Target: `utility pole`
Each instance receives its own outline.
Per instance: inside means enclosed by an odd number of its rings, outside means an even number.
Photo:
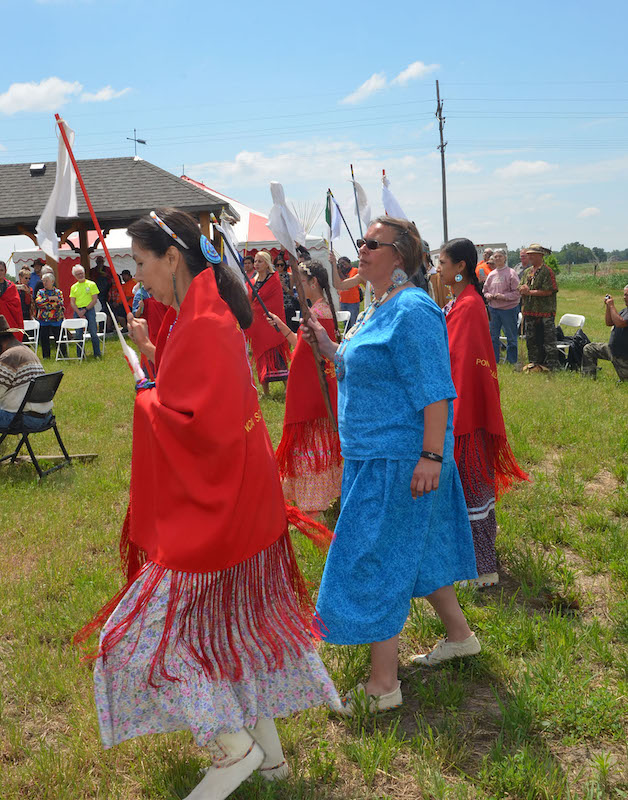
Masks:
[[[441,153],[442,192],[443,222],[444,242],[448,241],[447,203],[446,186],[445,157],[445,148],[447,144],[443,139],[443,130],[445,120],[442,115],[443,105],[440,98],[439,85],[439,81],[436,79],[437,107],[436,115],[439,121],[440,143],[438,148]]]

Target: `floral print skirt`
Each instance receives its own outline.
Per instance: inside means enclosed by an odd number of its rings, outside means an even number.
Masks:
[[[95,697],[102,741],[106,749],[129,739],[148,734],[190,729],[198,746],[205,746],[219,734],[254,726],[258,718],[286,717],[294,712],[322,704],[339,707],[338,695],[313,645],[296,657],[286,653],[282,668],[272,671],[254,668],[244,651],[241,656],[244,667],[243,678],[235,683],[226,679],[209,680],[197,664],[189,663],[174,650],[169,653],[170,666],[181,679],[177,681],[156,680],[157,687],[149,685],[148,678],[151,662],[162,635],[169,598],[170,576],[165,574],[142,621],[137,623],[106,657],[97,659],[94,673]],[[130,588],[104,627],[101,638],[133,609],[148,571],[144,571]],[[248,640],[246,647],[256,649],[256,643]],[[216,624],[226,624],[221,618]]]

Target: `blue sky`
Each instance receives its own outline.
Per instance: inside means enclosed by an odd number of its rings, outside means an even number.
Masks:
[[[381,212],[381,171],[384,167],[398,200],[434,247],[442,240],[440,178],[434,80],[439,78],[446,122],[450,236],[468,236],[477,241],[506,241],[512,247],[538,240],[554,248],[573,240],[609,248],[628,247],[625,198],[628,181],[628,78],[625,34],[628,12],[624,2],[491,2],[431,4],[402,0],[390,5],[360,2],[297,4],[174,2],[123,0],[6,0],[0,3],[3,13],[3,66],[0,76],[0,163],[31,162],[56,158],[53,112],[59,110],[75,130],[78,158],[133,155],[132,128],[149,143],[139,151],[144,158],[179,175],[182,171],[266,213],[270,207],[269,180],[281,180],[289,200],[322,203],[328,185],[349,213],[348,222],[357,235],[357,220],[351,212],[350,162],[367,193],[374,212]],[[0,257],[23,245],[19,237],[0,241]],[[322,217],[312,233],[324,234]]]

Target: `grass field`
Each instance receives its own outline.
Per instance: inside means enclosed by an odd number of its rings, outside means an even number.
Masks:
[[[399,710],[372,718],[343,721],[318,708],[279,723],[293,776],[272,787],[255,778],[233,796],[239,800],[405,799],[426,798],[628,798],[628,384],[618,386],[612,365],[604,362],[600,378],[594,383],[572,373],[525,375],[500,366],[503,410],[513,449],[534,480],[505,497],[498,510],[501,584],[482,593],[469,588],[460,592],[461,602],[484,647],[480,656],[424,675],[408,665],[411,652],[428,650],[444,631],[426,603],[417,601],[402,635],[401,668],[405,705]],[[98,452],[98,460],[56,472],[38,486],[31,466],[0,467],[0,524],[2,551],[0,590],[0,800],[176,800],[190,791],[207,759],[185,733],[132,741],[104,753],[100,745],[93,700],[90,665],[81,664],[71,636],[122,583],[117,563],[117,542],[128,493],[133,388],[117,344],[108,342],[104,362],[66,365],[56,407],[60,429],[71,453]],[[587,315],[585,330],[592,340],[607,340],[602,301],[606,285],[586,286],[567,279],[560,286],[558,315],[570,311]],[[350,688],[367,673],[367,648],[324,646],[321,653],[340,691]],[[281,435],[284,387],[275,386],[261,405],[275,444]],[[303,570],[316,588],[325,559],[300,537],[295,539]],[[33,438],[37,452],[55,452],[49,433]]]

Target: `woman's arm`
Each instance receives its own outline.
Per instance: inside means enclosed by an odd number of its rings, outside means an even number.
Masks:
[[[443,399],[424,407],[424,424],[423,451],[442,456],[448,415],[448,401]],[[411,492],[414,499],[438,488],[441,468],[440,462],[421,456],[414,470],[411,482]]]
[[[276,315],[269,311],[266,318],[270,325],[276,326],[289,343],[290,347],[296,347],[297,335]]]
[[[338,269],[336,255],[332,252],[330,252],[329,257],[330,262],[332,265],[332,275],[334,288],[338,291],[349,289],[364,283],[364,282],[359,275],[355,275],[349,278],[343,279],[340,276]]]

